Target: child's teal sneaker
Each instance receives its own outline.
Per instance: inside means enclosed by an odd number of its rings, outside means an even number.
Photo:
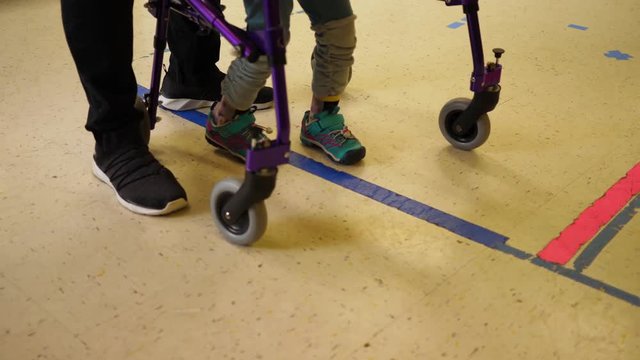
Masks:
[[[343,115],[339,114],[339,106],[330,110],[314,115],[310,122],[310,111],[305,112],[302,122],[301,133],[300,137],[301,141],[304,145],[317,147],[321,149],[334,161],[341,164],[349,165],[354,164],[365,157],[366,150],[345,125]]]
[[[205,137],[208,143],[214,146],[225,150],[244,161],[246,160],[246,151],[251,147],[252,133],[252,129],[256,120],[253,113],[256,109],[252,109],[244,113],[236,115],[233,120],[221,126],[216,125],[212,112],[210,111],[207,119]],[[215,107],[215,103],[211,108]]]

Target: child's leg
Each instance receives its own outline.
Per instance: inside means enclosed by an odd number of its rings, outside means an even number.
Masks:
[[[237,110],[242,111],[248,110],[251,106],[259,91],[265,84],[270,72],[268,61],[265,56],[261,56],[256,62],[252,63],[243,58],[234,59],[231,63],[227,75],[221,83],[222,89],[222,100],[217,104],[216,115],[219,120],[218,124],[221,125],[233,119]]]
[[[231,62],[226,78],[222,81],[222,92],[223,98],[219,105],[220,110],[216,112],[225,117],[221,119],[223,123],[232,120],[236,110],[245,111],[250,108],[258,92],[264,85],[270,74],[270,70],[266,56],[262,56],[259,60],[253,63],[244,58],[238,58]],[[246,13],[247,31],[259,31],[265,28],[263,8],[263,0],[244,0],[244,5]],[[281,20],[286,32],[288,32],[289,26],[289,20],[293,5],[291,0],[280,0],[279,3]]]
[[[270,74],[270,69],[266,55],[260,57],[254,64],[243,58],[237,58],[231,62],[226,78],[222,81],[222,98],[220,102],[214,104],[211,110],[207,124],[206,138],[211,144],[224,148],[236,156],[244,159],[246,151],[250,143],[249,133],[248,129],[253,125],[255,119],[250,108],[258,92],[264,85]],[[262,0],[244,0],[247,17],[247,30],[252,31],[264,30],[264,23],[263,4]],[[281,18],[284,28],[288,33],[289,19],[292,8],[292,0],[279,0]]]
[[[311,29],[315,32],[316,44],[312,57],[313,78],[312,83],[313,97],[311,105],[311,114],[316,114],[324,110],[324,102],[333,103],[337,102],[344,91],[351,77],[351,68],[354,62],[353,54],[356,44],[355,27],[354,23],[355,19],[349,0],[326,0],[322,1],[306,0],[298,0],[308,15],[312,23]]]
[[[321,1],[307,0],[298,0],[311,20],[312,24],[311,28],[315,32],[316,44],[312,58],[313,77],[312,82],[312,89],[313,93],[309,111],[305,115],[302,122],[301,141],[306,145],[312,145],[320,148],[334,161],[344,164],[353,164],[365,157],[366,150],[345,125],[344,117],[339,112],[338,103],[351,77],[351,69],[354,62],[353,54],[356,45],[355,26],[355,18],[349,0],[325,0]]]

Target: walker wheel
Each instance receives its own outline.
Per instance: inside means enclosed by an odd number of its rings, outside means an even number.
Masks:
[[[229,225],[223,221],[222,209],[227,202],[240,188],[242,184],[240,180],[228,178],[221,181],[216,184],[212,190],[210,198],[210,205],[214,223],[227,241],[235,245],[246,246],[250,245],[256,241],[264,234],[267,224],[267,213],[264,201],[252,205],[246,213],[241,216],[235,224]]]
[[[467,151],[472,150],[482,145],[488,138],[491,130],[489,116],[486,114],[481,115],[474,126],[469,131],[462,133],[455,130],[455,121],[460,115],[470,104],[471,100],[467,98],[455,98],[446,103],[440,112],[439,119],[439,126],[442,134],[449,143],[456,148]]]

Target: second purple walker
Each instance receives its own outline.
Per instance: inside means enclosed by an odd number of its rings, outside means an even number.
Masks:
[[[474,93],[473,99],[463,98],[455,98],[446,103],[441,110],[439,117],[439,126],[443,135],[450,144],[456,148],[464,150],[471,150],[480,146],[488,139],[490,132],[490,121],[487,113],[493,110],[497,105],[501,90],[500,81],[502,66],[498,62],[505,50],[498,48],[493,49],[496,60],[485,65],[478,16],[479,0],[442,0],[449,6],[461,5],[466,16],[473,61],[473,72],[471,76],[471,89]]]

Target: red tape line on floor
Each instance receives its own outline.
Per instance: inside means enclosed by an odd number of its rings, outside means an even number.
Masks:
[[[538,257],[548,262],[565,265],[577,253],[581,246],[593,238],[600,230],[605,225],[637,194],[640,193],[640,163],[637,163],[629,172],[588,208],[584,210],[574,222],[566,228],[541,251],[538,253]]]

